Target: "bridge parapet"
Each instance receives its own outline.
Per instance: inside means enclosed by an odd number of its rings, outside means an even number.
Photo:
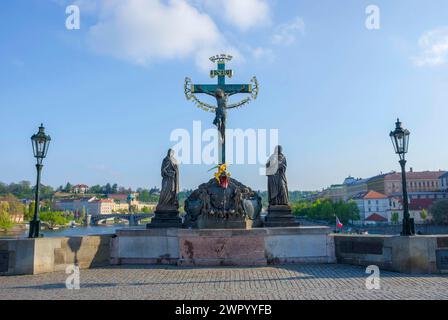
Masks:
[[[93,216],[91,218],[91,224],[98,225],[100,222],[111,219],[116,219],[116,218],[129,221],[130,226],[131,225],[138,225],[138,222],[144,219],[150,218],[154,217],[154,214],[150,213],[138,213],[134,214],[105,214]]]

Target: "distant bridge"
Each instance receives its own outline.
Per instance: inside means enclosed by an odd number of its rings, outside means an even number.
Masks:
[[[97,225],[102,222],[106,220],[115,219],[120,219],[129,221],[129,226],[134,226],[138,225],[138,222],[144,219],[155,217],[153,213],[136,213],[134,214],[105,214],[93,216],[91,216],[90,220],[90,224]]]

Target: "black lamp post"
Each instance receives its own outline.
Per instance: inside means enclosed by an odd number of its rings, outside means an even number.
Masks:
[[[46,157],[51,139],[51,137],[45,134],[45,129],[41,123],[38,133],[33,135],[31,138],[34,156],[37,161],[36,167],[37,171],[37,181],[35,191],[35,204],[33,220],[31,222],[30,220],[29,238],[38,238],[40,230],[39,210],[40,204],[40,185],[41,173],[43,166],[43,159]]]
[[[403,218],[402,235],[407,236],[413,235],[415,231],[413,219],[410,218],[407,188],[406,174],[406,170],[405,166],[406,164],[405,155],[408,151],[409,139],[410,134],[409,130],[402,128],[401,123],[399,119],[397,119],[396,126],[395,130],[390,132],[390,136],[396,153],[399,155],[402,175],[403,208],[404,212]]]

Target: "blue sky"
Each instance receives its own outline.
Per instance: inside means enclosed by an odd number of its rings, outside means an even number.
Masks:
[[[102,0],[83,1],[5,0],[0,6],[0,181],[9,182],[24,180],[34,181],[35,171],[29,138],[43,121],[53,140],[44,168],[43,182],[55,186],[70,182],[92,184],[114,182],[127,187],[147,187],[160,185],[160,163],[170,145],[170,132],[177,128],[191,129],[193,120],[201,120],[204,127],[212,128],[213,115],[198,109],[183,96],[183,82],[186,75],[198,82],[212,83],[207,71],[214,67],[206,58],[214,53],[229,52],[236,56],[229,67],[234,70],[233,82],[247,82],[255,74],[262,86],[258,100],[244,108],[229,112],[228,127],[278,129],[289,167],[287,173],[291,189],[319,189],[341,181],[348,175],[364,177],[399,168],[388,135],[398,116],[411,132],[409,163],[415,170],[447,169],[448,33],[448,2],[444,0],[343,1],[319,0],[270,1],[178,0],[134,0],[130,1]],[[212,177],[207,165],[181,165],[181,188],[192,188]],[[256,189],[265,189],[266,178],[258,174],[259,165],[236,165],[231,167],[232,176]],[[79,5],[81,16],[81,30],[65,29],[66,5]],[[375,4],[380,10],[380,30],[368,30],[365,26],[366,6]]]

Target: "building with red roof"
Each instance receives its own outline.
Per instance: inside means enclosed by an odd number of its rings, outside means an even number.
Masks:
[[[90,187],[84,184],[79,184],[74,186],[73,185],[72,191],[73,193],[78,194],[84,194],[88,193]]]
[[[385,222],[390,221],[391,217],[392,211],[400,211],[402,207],[398,199],[394,198],[373,190],[368,190],[370,191],[360,193],[352,198],[358,206],[360,212],[360,216],[362,221],[371,222]]]

